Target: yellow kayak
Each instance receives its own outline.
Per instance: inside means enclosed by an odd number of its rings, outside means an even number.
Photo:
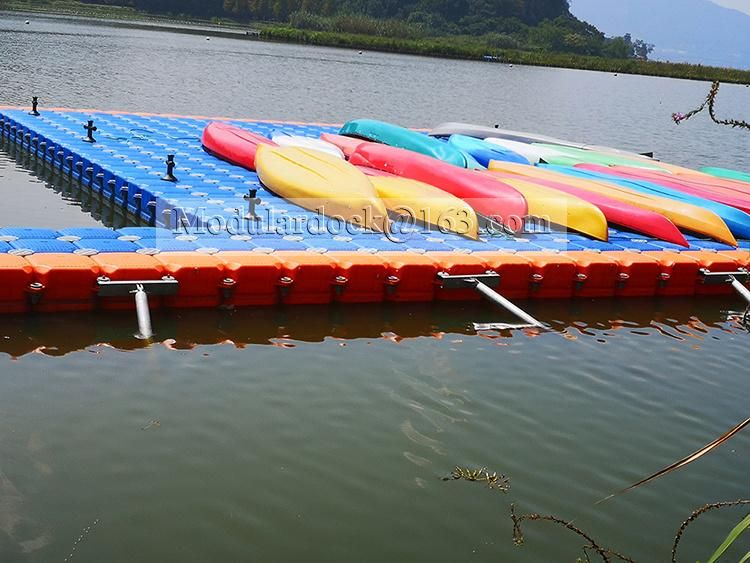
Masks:
[[[337,157],[320,151],[296,147],[276,147],[258,145],[255,161],[256,169],[261,182],[273,192],[293,203],[309,210],[319,212],[326,216],[340,218],[353,224],[380,232],[389,232],[389,222],[386,208],[369,179],[356,167]]]
[[[478,220],[475,212],[472,207],[462,200],[443,190],[422,182],[402,177],[392,176],[373,175],[369,177],[377,193],[389,211],[414,221],[436,226],[443,231],[450,231],[474,239],[478,239]]]
[[[522,194],[527,202],[529,216],[546,220],[603,241],[608,241],[608,223],[602,211],[594,205],[576,196],[522,179],[514,179],[502,177],[497,180],[511,186]],[[520,166],[532,167],[521,163]]]
[[[713,212],[694,205],[670,199],[638,192],[603,181],[581,179],[533,166],[492,160],[488,169],[520,176],[533,182],[534,179],[552,181],[593,192],[658,213],[668,218],[678,227],[708,236],[737,247],[737,241],[721,218]]]

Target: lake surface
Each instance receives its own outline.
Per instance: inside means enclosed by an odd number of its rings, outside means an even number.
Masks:
[[[526,523],[526,546],[513,546],[508,506],[574,520],[603,544],[643,561],[667,561],[675,530],[693,509],[709,502],[749,497],[750,433],[746,432],[691,466],[599,506],[594,502],[701,447],[749,415],[748,336],[737,320],[739,298],[529,303],[528,310],[553,328],[550,332],[476,333],[470,323],[504,319],[485,304],[277,308],[231,312],[162,312],[153,317],[159,343],[149,347],[131,337],[136,325],[131,313],[0,318],[0,562],[90,561],[431,561],[574,561],[578,539],[544,523]],[[113,27],[63,18],[22,17],[0,13],[0,104],[26,105],[33,94],[49,106],[332,122],[371,116],[418,127],[449,120],[493,124],[637,150],[651,150],[672,163],[750,168],[748,135],[711,124],[704,115],[677,127],[669,115],[698,106],[709,89],[706,83],[315,48]],[[0,146],[0,224],[57,227],[118,222],[72,187],[42,173],[9,146]],[[681,549],[685,560],[705,560],[744,513],[738,511],[703,519],[688,530]],[[508,474],[512,487],[507,496],[476,483],[441,481],[458,464]],[[746,119],[750,90],[726,85],[719,96],[721,114]]]

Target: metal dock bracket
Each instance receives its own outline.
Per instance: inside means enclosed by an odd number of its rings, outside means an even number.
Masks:
[[[740,269],[736,271],[728,272],[713,272],[704,268],[700,270],[703,283],[708,285],[721,284],[730,284],[745,301],[750,305],[750,290],[745,285],[750,279],[750,272],[746,269]]]
[[[479,330],[499,330],[531,328],[546,328],[545,325],[514,304],[494,289],[500,286],[501,277],[497,272],[489,271],[481,274],[469,275],[451,275],[446,272],[439,272],[437,276],[442,288],[447,289],[465,289],[470,286],[492,302],[510,312],[523,321],[524,324],[490,323],[474,323],[474,329]]]
[[[113,281],[104,276],[97,279],[97,293],[100,298],[113,297],[121,297],[134,295],[139,331],[135,337],[146,340],[152,338],[154,333],[152,327],[148,299],[148,295],[168,296],[176,294],[179,288],[179,282],[171,276],[165,276],[158,280]]]
[[[746,269],[740,269],[736,271],[726,272],[713,272],[705,268],[703,268],[699,271],[702,277],[702,283],[709,285],[732,283],[733,280],[744,283],[747,283],[750,278],[750,272]]]

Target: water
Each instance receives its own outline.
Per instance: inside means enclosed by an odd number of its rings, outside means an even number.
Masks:
[[[749,496],[750,435],[747,431],[688,468],[597,507],[593,502],[697,449],[748,416],[747,333],[737,324],[738,299],[529,303],[528,311],[553,327],[552,332],[475,333],[470,323],[504,319],[484,304],[287,308],[231,312],[168,312],[153,317],[160,344],[148,347],[132,338],[135,323],[130,313],[0,318],[0,561],[431,561],[574,561],[580,541],[546,524],[527,523],[525,547],[513,547],[508,506],[572,519],[604,544],[643,561],[668,561],[674,531],[693,509],[705,503]],[[102,26],[71,20],[26,19],[0,14],[0,104],[25,104],[33,93],[44,105],[335,122],[366,115],[422,127],[449,119],[489,123],[633,149],[650,150],[673,162],[750,168],[746,135],[708,123],[703,116],[676,128],[668,116],[697,106],[709,86],[693,82],[485,64],[222,39]],[[0,149],[0,223],[55,227],[118,222],[71,187],[39,171],[7,147]],[[685,560],[705,559],[743,513],[736,511],[691,525],[681,549]],[[510,475],[512,488],[507,496],[474,483],[440,481],[456,465],[486,467]],[[724,87],[720,112],[742,118],[748,92],[738,87]]]

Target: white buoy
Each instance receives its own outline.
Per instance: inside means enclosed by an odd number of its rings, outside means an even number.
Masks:
[[[362,55],[363,53],[363,51],[359,51],[359,53],[357,54]]]
[[[206,37],[206,41],[210,41],[210,37]]]
[[[29,22],[31,21],[27,20],[25,22],[26,25],[28,25],[31,23]]]

